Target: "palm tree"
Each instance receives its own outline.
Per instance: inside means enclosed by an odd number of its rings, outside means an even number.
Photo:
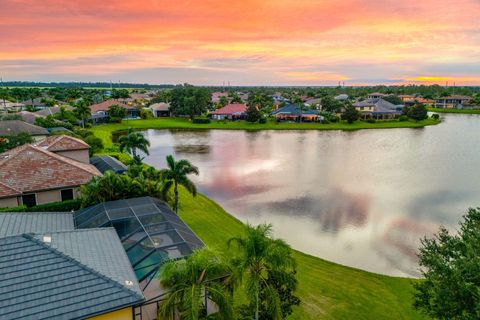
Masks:
[[[173,186],[175,199],[174,210],[178,215],[178,204],[179,200],[178,189],[178,185],[183,185],[194,197],[196,194],[196,187],[192,181],[186,176],[189,174],[194,174],[198,175],[199,171],[197,167],[192,165],[188,160],[183,160],[176,161],[171,154],[166,157],[168,168],[160,171],[164,180],[164,190],[166,194]]]
[[[85,101],[81,100],[76,106],[75,112],[77,116],[81,121],[82,123],[82,128],[86,127],[85,126],[85,120],[90,116],[91,112],[90,108]]]
[[[171,261],[166,264],[163,268],[160,276],[160,280],[162,287],[168,290],[166,297],[159,309],[159,317],[169,318],[173,315],[177,315],[181,320],[190,320],[205,319],[207,316],[207,307],[210,300],[216,305],[218,312],[215,313],[215,319],[233,319],[233,289],[234,283],[230,266],[208,249],[202,249],[196,251],[186,259]]]
[[[137,149],[142,150],[145,154],[149,154],[148,148],[150,145],[150,143],[146,137],[140,133],[136,132],[131,128],[128,129],[128,134],[120,137],[118,141],[120,145],[120,151],[125,151],[132,155],[135,159],[137,156]]]
[[[228,241],[228,245],[236,244],[241,256],[233,261],[233,265],[237,266],[239,273],[246,277],[246,289],[250,296],[254,297],[255,319],[259,320],[260,299],[263,299],[262,304],[268,306],[269,314],[269,318],[276,319],[282,319],[281,303],[279,295],[275,288],[268,281],[269,273],[287,272],[295,268],[295,261],[291,254],[291,249],[283,240],[271,238],[271,225],[267,225],[263,224],[255,227],[247,225],[245,236],[232,238]]]

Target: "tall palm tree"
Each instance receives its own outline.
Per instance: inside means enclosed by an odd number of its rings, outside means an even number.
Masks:
[[[75,112],[77,116],[81,121],[82,125],[82,128],[85,128],[85,123],[86,119],[90,116],[91,112],[91,110],[90,108],[85,101],[81,100],[76,106]]]
[[[207,318],[207,307],[210,300],[216,305],[218,312],[215,313],[215,319],[233,319],[233,289],[234,283],[230,266],[208,249],[202,249],[196,251],[186,259],[173,261],[168,262],[163,268],[161,273],[160,280],[162,287],[168,290],[166,298],[162,303],[159,309],[159,317],[168,318],[176,314],[181,320],[194,320]]]
[[[233,265],[237,266],[240,275],[245,277],[246,288],[250,296],[254,297],[255,319],[258,320],[259,316],[260,303],[267,305],[269,312],[269,317],[273,319],[281,319],[282,317],[280,297],[275,288],[271,286],[268,280],[270,272],[279,272],[291,270],[295,267],[295,261],[291,254],[291,249],[283,240],[271,238],[271,225],[264,224],[254,227],[248,224],[245,236],[231,238],[228,242],[229,246],[235,243],[241,255],[233,261]]]
[[[178,185],[183,185],[194,197],[196,194],[196,187],[192,181],[186,176],[189,174],[194,174],[198,175],[199,171],[197,167],[192,165],[188,160],[183,160],[176,161],[171,154],[166,157],[168,168],[160,171],[164,180],[164,190],[166,194],[173,186],[174,190],[174,202],[175,200],[174,209],[178,215],[178,201],[179,203]]]
[[[140,133],[136,132],[131,128],[129,128],[127,135],[121,136],[118,141],[120,145],[120,151],[125,151],[132,155],[135,158],[137,158],[137,149],[142,150],[145,154],[149,154],[148,148],[150,145],[150,143],[146,137]]]

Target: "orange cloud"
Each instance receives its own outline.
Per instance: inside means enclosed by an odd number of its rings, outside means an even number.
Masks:
[[[0,12],[0,66],[4,78],[19,79],[53,80],[70,75],[76,79],[92,80],[118,77],[125,81],[129,80],[129,72],[135,72],[140,79],[143,72],[146,81],[159,82],[148,70],[159,68],[195,69],[199,72],[178,81],[212,85],[228,79],[241,84],[256,84],[254,79],[263,84],[315,83],[322,80],[335,82],[342,80],[358,83],[377,83],[391,79],[426,82],[443,81],[414,76],[420,74],[439,74],[448,78],[456,77],[465,84],[478,84],[480,68],[467,66],[476,64],[480,55],[480,27],[476,13],[480,12],[480,2],[473,0],[422,1],[412,0],[393,1],[357,0],[336,1],[288,0],[267,1],[261,0],[230,1],[208,0],[175,1],[165,0],[131,1],[3,0]],[[198,77],[204,69],[205,76]],[[278,81],[278,76],[286,77]]]

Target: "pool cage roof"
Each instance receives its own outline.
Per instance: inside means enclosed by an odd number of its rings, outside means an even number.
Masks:
[[[78,211],[74,213],[75,225],[77,229],[86,228],[111,227],[115,228],[134,270],[139,282],[153,277],[163,263],[169,260],[182,258],[191,254],[193,250],[202,247],[203,243],[183,221],[170,209],[166,203],[155,198],[149,197],[143,197],[107,202],[95,205]]]

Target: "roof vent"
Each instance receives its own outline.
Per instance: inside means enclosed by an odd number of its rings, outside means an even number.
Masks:
[[[51,243],[52,239],[51,236],[47,235],[44,235],[43,238],[43,242],[46,243]]]
[[[125,280],[125,282],[126,286],[130,286],[129,287],[133,286],[133,281],[129,280]]]

